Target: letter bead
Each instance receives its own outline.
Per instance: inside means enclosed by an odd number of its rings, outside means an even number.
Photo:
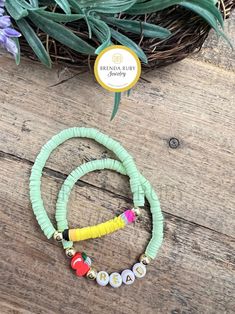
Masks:
[[[104,271],[100,271],[97,275],[97,276],[96,280],[99,285],[102,286],[106,286],[109,282],[109,275],[108,273]]]
[[[114,288],[117,288],[121,286],[122,284],[122,278],[120,274],[116,272],[115,272],[111,274],[109,280],[110,285]]]
[[[123,270],[121,274],[123,283],[127,284],[125,285],[130,285],[134,283],[135,279],[135,277],[134,273],[130,270]]]
[[[146,266],[144,264],[140,263],[136,263],[133,267],[132,270],[136,277],[139,278],[143,278],[146,274]]]

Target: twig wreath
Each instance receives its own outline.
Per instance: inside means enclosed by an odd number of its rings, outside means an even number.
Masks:
[[[71,267],[76,271],[76,275],[80,277],[85,276],[89,279],[96,280],[99,285],[105,286],[109,283],[113,287],[119,287],[123,283],[129,285],[133,283],[135,279],[144,277],[146,273],[146,266],[155,258],[163,240],[163,217],[158,198],[153,188],[149,182],[144,176],[140,174],[131,155],[123,148],[121,144],[108,136],[93,128],[78,128],[77,127],[64,130],[50,139],[42,148],[36,159],[31,171],[30,182],[30,198],[33,210],[40,227],[48,239],[52,237],[57,241],[62,243],[66,256],[71,258]],[[67,215],[67,204],[70,193],[75,184],[81,177],[90,172],[103,169],[107,169],[115,171],[121,174],[129,176],[131,190],[133,195],[133,208],[126,210],[119,216],[109,221],[93,226],[82,228],[70,229],[68,224]],[[152,236],[143,254],[141,254],[139,262],[133,265],[132,270],[127,269],[120,274],[116,272],[109,274],[105,271],[98,271],[93,267],[91,267],[91,259],[83,252],[77,252],[73,246],[73,241],[80,241],[103,236],[123,228],[128,224],[133,222],[140,215],[141,211],[140,207],[145,205],[145,198],[149,201],[152,218]],[[41,184],[42,172],[47,160],[52,152],[60,145],[67,140],[76,137],[93,139],[115,153],[120,161],[108,158],[99,160],[90,161],[78,167],[71,172],[63,184],[58,195],[55,218],[58,226],[54,227],[48,216],[44,206],[41,194]]]
[[[151,69],[181,60],[194,51],[201,48],[211,28],[231,45],[229,40],[224,32],[224,19],[228,18],[235,5],[235,0],[106,0],[0,0],[0,45],[12,54],[19,65],[21,55],[38,60],[47,67],[51,68],[53,63],[64,63],[74,68],[80,68],[82,74],[88,68],[92,69],[94,61],[97,55],[106,48],[114,44],[126,46],[136,53],[145,68]],[[115,92],[112,119],[117,113],[123,93]]]

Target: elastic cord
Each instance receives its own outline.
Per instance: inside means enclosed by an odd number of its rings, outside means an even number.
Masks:
[[[54,149],[55,149],[64,142],[69,139],[77,137],[88,138],[96,140],[99,143],[105,146],[110,150],[114,152],[117,157],[119,158],[126,170],[126,172],[130,178],[130,184],[133,195],[133,202],[135,207],[142,206],[144,205],[144,193],[140,181],[139,173],[134,162],[132,157],[128,153],[119,143],[106,135],[93,128],[79,128],[75,127],[64,130],[50,139],[42,148],[33,165],[30,178],[30,197],[34,213],[41,228],[47,238],[51,238],[56,231],[47,214],[41,195],[41,182],[42,172],[47,160]]]
[[[70,173],[70,174],[64,182],[59,193],[56,208],[56,218],[58,230],[68,229],[67,212],[67,205],[70,193],[76,182],[84,175],[88,173],[96,170],[105,169],[113,170],[121,174],[126,175],[126,170],[123,166],[119,161],[107,158],[108,159],[97,160],[91,161],[78,167]],[[140,173],[139,175],[141,186],[147,199],[150,204],[150,209],[152,216],[152,237],[145,251],[146,254],[153,259],[155,258],[160,247],[162,243],[163,237],[163,216],[160,208],[160,204],[157,196],[149,181],[144,178]],[[99,232],[97,226],[93,226],[94,230],[88,230],[90,238],[96,237]],[[63,243],[64,248],[72,247],[73,242],[64,240]]]

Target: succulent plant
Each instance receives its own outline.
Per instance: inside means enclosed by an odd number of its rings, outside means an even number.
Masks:
[[[162,10],[174,5],[178,5],[192,11],[202,17],[217,33],[227,39],[223,32],[223,18],[214,0],[5,0],[5,7],[9,16],[22,34],[40,61],[49,68],[52,64],[51,58],[43,42],[41,40],[36,30],[38,29],[63,45],[81,54],[92,55],[96,55],[105,48],[111,45],[112,41],[130,47],[144,63],[148,62],[146,55],[139,45],[129,38],[126,33],[131,33],[140,34],[145,37],[164,39],[171,36],[171,32],[166,28],[134,18],[136,15],[142,16]],[[69,27],[70,23],[76,23],[78,30],[80,23],[86,23],[87,31],[89,35],[88,39],[74,29]],[[121,93],[115,93],[115,101],[112,119],[117,112],[121,97]],[[20,48],[16,57],[17,63],[19,63],[20,57]],[[122,14],[126,15],[124,19],[119,19]]]

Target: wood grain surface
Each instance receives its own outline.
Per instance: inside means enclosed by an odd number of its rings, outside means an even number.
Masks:
[[[11,59],[3,54],[0,59],[0,200],[1,204],[0,227],[2,238],[0,278],[1,282],[0,313],[93,313],[184,314],[188,313],[233,314],[235,306],[235,269],[234,265],[235,233],[234,163],[235,109],[235,54],[221,43],[217,43],[212,35],[198,55],[171,66],[142,74],[143,79],[138,84],[129,98],[124,98],[119,112],[114,121],[110,122],[113,96],[99,87],[90,73],[85,73],[69,79],[74,73],[69,69],[59,66],[50,71],[28,60],[23,60],[20,66],[16,67]],[[123,286],[117,289],[99,287],[93,282],[76,278],[60,246],[44,237],[33,215],[28,195],[28,181],[33,162],[42,145],[53,135],[65,128],[74,126],[86,126],[98,128],[121,142],[134,157],[139,169],[151,182],[159,195],[165,218],[165,240],[158,257],[149,267],[145,278],[135,282],[133,286]],[[131,197],[127,178],[109,171],[101,171],[88,175],[78,182],[72,193],[69,204],[69,220],[72,226],[85,226],[101,222],[122,212],[126,206],[131,206]],[[77,249],[86,251],[93,259],[97,268],[109,271],[120,271],[133,265],[150,238],[151,221],[147,205],[140,222],[121,231],[101,239],[85,241],[77,245]],[[53,222],[56,197],[64,178],[80,163],[96,158],[114,157],[109,151],[89,140],[73,139],[61,146],[51,157],[46,166],[43,178],[43,199]],[[235,15],[225,24],[231,39],[235,39]],[[168,143],[172,137],[179,139],[179,146],[173,150]]]

